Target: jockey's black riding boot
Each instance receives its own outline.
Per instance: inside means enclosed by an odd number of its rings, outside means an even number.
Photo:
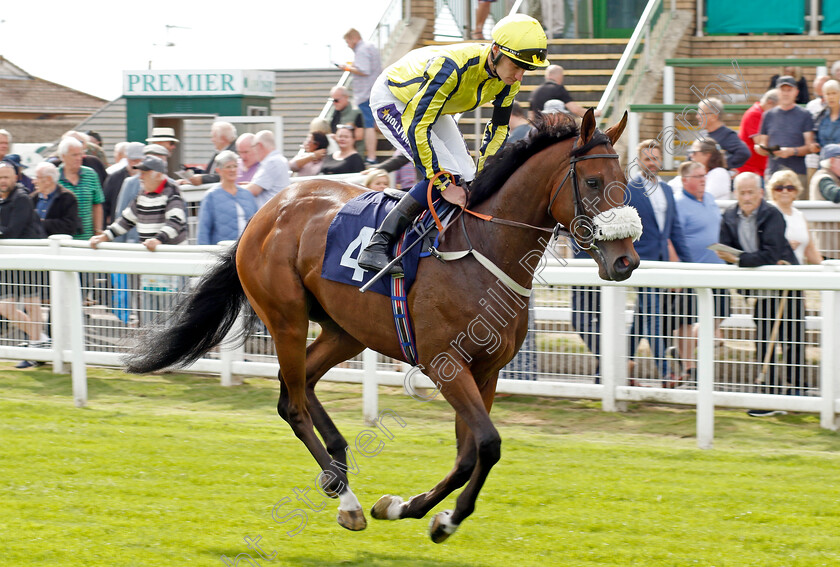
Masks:
[[[426,208],[410,194],[406,194],[386,216],[378,230],[373,235],[368,245],[359,255],[357,259],[359,266],[367,270],[378,272],[386,266],[392,259],[389,255],[389,248],[394,239]],[[393,275],[403,273],[402,265],[398,262],[387,273]]]

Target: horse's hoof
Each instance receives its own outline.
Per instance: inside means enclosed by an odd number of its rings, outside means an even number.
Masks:
[[[434,516],[430,523],[430,537],[434,543],[441,543],[444,541],[457,530],[458,525],[451,522],[452,511],[448,510],[439,513]]]
[[[400,519],[400,513],[403,502],[402,498],[398,496],[388,495],[384,495],[375,503],[371,510],[371,514],[374,519],[385,520],[393,520]]]
[[[367,524],[362,508],[355,510],[338,510],[337,521],[342,527],[352,531],[360,531],[366,529]]]

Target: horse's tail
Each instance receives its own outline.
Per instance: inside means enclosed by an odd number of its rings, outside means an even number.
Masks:
[[[169,313],[165,315],[138,337],[138,344],[123,360],[127,372],[141,374],[172,367],[184,367],[199,359],[203,354],[221,342],[234,324],[240,312],[246,307],[242,328],[236,339],[243,339],[255,329],[259,320],[248,302],[238,276],[235,260],[239,242],[223,254],[219,261],[201,280],[195,290],[186,294]]]

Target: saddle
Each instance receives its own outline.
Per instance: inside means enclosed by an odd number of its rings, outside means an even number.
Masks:
[[[366,284],[375,274],[359,267],[356,260],[360,251],[365,247],[385,216],[406,192],[386,188],[383,192],[366,192],[346,203],[332,221],[327,234],[325,255],[321,276],[325,279],[360,287]],[[420,259],[432,255],[432,250],[438,241],[439,231],[431,214],[427,210],[407,229],[402,237],[397,240],[392,255],[406,249],[422,236],[422,241],[411,248],[402,261],[405,273],[404,282],[407,291],[413,283]],[[435,203],[436,213],[444,224],[451,222],[459,208],[439,198]],[[391,297],[390,278],[382,278],[371,286],[370,291]]]

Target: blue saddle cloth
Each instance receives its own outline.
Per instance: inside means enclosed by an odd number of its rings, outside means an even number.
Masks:
[[[321,275],[324,279],[361,287],[374,276],[376,272],[363,270],[357,263],[358,255],[367,244],[389,211],[395,206],[397,201],[381,192],[373,191],[364,193],[345,204],[333,220],[327,234],[325,255]],[[406,294],[415,280],[420,258],[430,255],[428,250],[421,250],[425,246],[421,243],[411,249],[402,259],[405,276],[405,288]],[[369,290],[391,298],[391,277],[382,277]],[[418,223],[408,229],[403,246],[403,250],[417,240],[424,229]],[[433,222],[430,215],[426,214],[426,223]]]

